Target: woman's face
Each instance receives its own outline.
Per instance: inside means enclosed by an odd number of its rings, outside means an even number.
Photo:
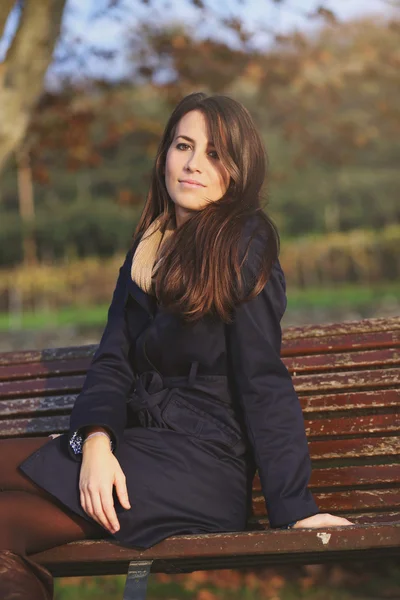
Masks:
[[[178,227],[194,211],[202,210],[208,203],[219,200],[225,192],[229,184],[230,177],[228,172],[222,165],[211,141],[207,140],[207,125],[204,115],[199,110],[193,110],[184,115],[178,123],[176,129],[175,136],[167,152],[165,171],[165,180],[168,193],[175,205],[176,222]],[[191,185],[190,180],[199,182]]]

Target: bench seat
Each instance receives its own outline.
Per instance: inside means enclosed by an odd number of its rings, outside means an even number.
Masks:
[[[352,527],[315,529],[269,530],[265,504],[257,474],[253,483],[253,513],[245,532],[171,537],[145,551],[137,551],[106,540],[88,540],[71,543],[36,554],[31,557],[44,565],[56,576],[122,574],[127,572],[129,564],[150,564],[153,572],[177,573],[198,570],[295,563],[309,564],[349,558],[360,559],[398,555],[400,548],[400,418],[400,317],[391,317],[332,324],[289,327],[283,330],[282,357],[291,374],[302,407],[313,468],[310,487],[321,511],[344,516],[356,524]],[[84,381],[86,372],[97,345],[0,353],[0,438],[41,436],[67,431],[71,409]]]

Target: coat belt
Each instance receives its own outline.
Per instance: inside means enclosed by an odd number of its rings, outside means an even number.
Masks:
[[[188,376],[164,377],[157,371],[153,370],[148,370],[136,376],[135,383],[135,388],[128,399],[128,406],[135,412],[145,409],[150,409],[161,403],[167,396],[172,388],[177,387],[193,387],[196,379],[198,364],[197,360],[191,364],[190,371]]]

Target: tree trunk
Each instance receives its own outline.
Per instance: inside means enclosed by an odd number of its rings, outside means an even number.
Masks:
[[[2,0],[0,4],[0,38],[3,36],[6,23],[9,15],[15,3],[15,0]]]
[[[54,48],[60,32],[61,22],[66,0],[25,0],[17,30],[7,53],[5,60],[0,66],[0,172],[11,153],[17,150],[24,137],[29,124],[32,113],[43,89],[45,75],[52,58]],[[1,0],[0,19],[0,32],[4,29],[7,17],[14,4],[9,0]]]
[[[34,222],[35,214],[33,188],[32,174],[30,162],[29,151],[21,147],[16,154],[16,158],[18,173],[18,184],[19,210],[23,223],[29,227],[24,227],[23,247],[24,265],[37,265],[37,253],[35,236],[30,226]]]

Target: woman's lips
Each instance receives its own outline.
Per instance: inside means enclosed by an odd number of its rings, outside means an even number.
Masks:
[[[204,187],[203,185],[196,183],[194,183],[186,181],[180,181],[180,184],[185,187],[198,188]]]

